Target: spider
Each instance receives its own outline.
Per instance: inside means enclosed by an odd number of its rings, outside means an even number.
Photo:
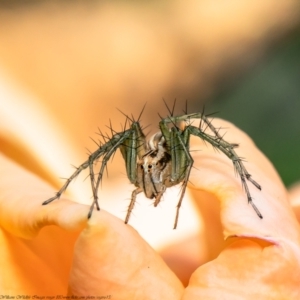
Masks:
[[[178,224],[179,212],[186,189],[193,163],[193,159],[189,151],[189,141],[190,135],[197,136],[225,154],[233,163],[234,167],[241,179],[242,185],[246,193],[247,199],[260,219],[264,218],[253,202],[247,183],[248,181],[261,191],[261,187],[257,182],[253,180],[243,164],[241,159],[234,150],[239,145],[226,142],[212,123],[204,113],[194,113],[175,116],[173,114],[175,102],[172,111],[167,106],[170,116],[161,119],[159,123],[160,131],[155,134],[147,141],[139,122],[140,118],[145,107],[145,105],[137,121],[123,113],[126,117],[126,122],[123,131],[118,133],[112,130],[112,136],[108,138],[100,132],[104,140],[96,151],[90,154],[87,160],[79,166],[76,170],[66,181],[59,191],[54,196],[43,202],[43,206],[53,201],[60,198],[61,194],[67,189],[72,180],[78,176],[84,169],[89,168],[89,172],[93,196],[93,201],[88,214],[88,218],[90,218],[95,207],[100,210],[98,199],[98,191],[107,163],[119,148],[125,162],[126,168],[127,176],[131,183],[137,188],[133,190],[125,221],[125,225],[129,222],[130,216],[135,204],[137,195],[142,192],[150,199],[155,199],[154,204],[155,208],[159,204],[166,189],[182,182],[182,187],[177,205],[174,226],[175,230]],[[96,177],[94,170],[94,164],[102,157],[100,171]],[[192,125],[191,119],[200,119],[200,125],[196,127]],[[211,133],[205,133],[208,127]],[[126,128],[127,121],[129,125],[127,130]]]

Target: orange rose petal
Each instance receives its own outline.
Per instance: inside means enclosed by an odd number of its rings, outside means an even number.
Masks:
[[[198,139],[195,141],[197,149],[202,150],[193,155],[196,169],[193,169],[190,180],[193,184],[189,186],[197,204],[205,200],[198,197],[203,191],[215,195],[220,202],[221,208],[221,219],[224,230],[225,237],[241,235],[262,238],[288,239],[300,245],[300,228],[289,203],[286,190],[282,182],[274,168],[268,160],[256,147],[250,138],[244,133],[233,125],[223,120],[214,119],[213,124],[217,127],[227,128],[224,130],[226,140],[232,143],[238,143],[239,147],[235,149],[238,155],[244,159],[244,165],[254,180],[258,182],[261,186],[262,190],[258,189],[248,181],[248,186],[254,203],[261,213],[264,219],[259,218],[254,210],[248,202],[246,194],[242,187],[240,178],[234,171],[232,163],[225,155],[209,146],[204,146]],[[208,202],[204,205],[210,205]]]
[[[215,153],[208,148],[195,159],[201,166],[201,170],[193,170],[191,179],[195,186],[192,192],[196,197],[198,193],[208,192],[217,196],[221,204],[221,220],[224,227],[226,237],[235,236],[248,237],[248,240],[239,240],[228,247],[213,261],[201,267],[195,272],[185,293],[184,299],[193,299],[200,295],[205,299],[226,299],[236,299],[246,289],[249,296],[263,299],[269,293],[275,299],[282,299],[283,292],[290,299],[298,296],[299,260],[299,227],[286,199],[286,194],[279,178],[270,164],[245,135],[233,127],[227,137],[233,135],[241,144],[238,153],[250,160],[246,167],[253,176],[263,187],[263,192],[250,188],[257,206],[265,218],[260,220],[247,202],[238,179],[230,174],[231,162],[219,153]],[[85,226],[88,207],[63,200],[56,201],[46,206],[41,206],[41,199],[48,198],[51,189],[37,178],[1,156],[2,171],[8,176],[1,179],[0,220],[3,230],[1,234],[2,241],[1,262],[7,273],[1,289],[10,293],[46,293],[51,294],[64,293],[70,268],[74,244],[79,232]],[[80,235],[75,246],[75,252],[69,282],[69,294],[98,296],[109,295],[118,298],[162,299],[166,298],[179,299],[183,289],[182,285],[157,254],[140,237],[130,226],[124,226],[123,222],[105,212],[95,212],[87,227]],[[19,189],[25,196],[19,196]],[[284,288],[274,288],[281,284]],[[38,234],[36,238],[29,241],[24,239],[34,238]],[[291,276],[290,282],[284,281]],[[261,239],[255,241],[251,237]],[[270,242],[264,244],[260,240]],[[256,289],[248,289],[254,285]],[[270,291],[275,291],[274,297]]]
[[[200,239],[198,235],[190,236],[183,240],[180,240],[180,242],[174,243],[162,249],[159,253],[164,260],[170,268],[177,276],[180,279],[184,286],[188,285],[191,275],[197,268],[208,260],[206,250],[205,241]]]
[[[128,225],[104,211],[99,212],[95,211],[87,226],[87,214],[90,207],[61,199],[45,206],[41,204],[53,191],[36,177],[5,158],[1,156],[0,161],[4,171],[8,174],[15,174],[14,178],[9,175],[0,181],[1,196],[0,203],[1,245],[0,256],[1,264],[6,276],[0,283],[0,291],[13,295],[24,294],[53,295],[66,294],[68,285],[70,283],[69,293],[73,295],[94,296],[100,296],[110,294],[117,299],[134,299],[133,295],[141,299],[153,299],[166,298],[168,294],[173,299],[180,299],[183,291],[183,286],[177,278],[153,249]],[[83,230],[76,244],[75,243],[81,230]],[[70,275],[72,260],[73,264]]]
[[[174,273],[170,270],[162,259],[139,235],[130,225],[124,226],[123,221],[116,218],[104,211],[94,213],[88,225],[88,226],[81,234],[76,244],[75,249],[73,266],[71,272],[69,294],[79,296],[106,296],[111,295],[111,299],[180,299],[183,291],[183,287],[181,283]]]
[[[208,200],[219,200],[221,209],[220,216],[225,238],[238,237],[237,241],[226,247],[216,259],[200,267],[193,273],[183,299],[281,299],[299,299],[300,273],[300,229],[289,203],[286,191],[274,168],[247,136],[231,124],[221,120],[214,120],[215,127],[226,127],[226,140],[240,145],[236,150],[239,156],[246,158],[245,166],[254,179],[261,185],[262,191],[258,190],[250,182],[248,185],[255,204],[263,216],[263,220],[259,218],[251,206],[247,202],[246,195],[242,188],[239,177],[233,173],[231,161],[225,156],[209,147],[205,147],[197,140],[197,149],[201,145],[202,151],[193,155],[197,169],[192,170],[191,179],[192,194],[199,206],[211,206],[202,198],[208,195]],[[205,216],[204,220],[209,220],[209,216]],[[211,220],[209,225],[214,226]],[[205,213],[211,211],[207,209]]]
[[[5,275],[0,282],[0,288],[1,294],[16,295],[24,294],[33,295],[51,295],[66,294],[70,269],[72,261],[74,244],[81,229],[85,227],[88,207],[65,200],[54,201],[51,205],[42,206],[42,201],[47,198],[53,193],[52,189],[36,177],[4,157],[0,156],[1,171],[7,176],[1,176],[0,187],[1,192],[0,205],[0,238],[1,242],[0,255],[1,268]]]
[[[18,165],[3,156],[0,156],[1,171],[8,176],[2,176],[0,183],[1,196],[0,203],[0,225],[10,233],[21,238],[30,239],[36,236],[39,232],[41,228],[47,225],[57,225],[63,229],[72,230],[76,230],[83,229],[87,221],[86,218],[89,208],[69,201],[60,200],[52,202],[51,205],[42,206],[42,202],[53,195],[53,188],[50,187],[36,176],[25,170]]]
[[[221,253],[218,258],[211,262],[204,265],[197,270],[190,279],[190,283],[183,296],[183,300],[194,299],[204,299],[208,300],[213,299],[231,300],[238,299],[300,299],[300,272],[299,265],[300,251],[295,252],[289,247],[273,245],[262,245],[258,242],[243,239],[234,242]]]
[[[289,191],[289,197],[292,208],[295,214],[298,221],[299,223],[300,221],[300,183],[297,183],[291,187]]]

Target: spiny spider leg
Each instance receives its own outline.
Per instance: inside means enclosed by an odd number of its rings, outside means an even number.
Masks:
[[[90,163],[89,161],[90,178],[92,188],[93,196],[93,202],[91,206],[88,214],[88,218],[90,218],[91,217],[94,206],[95,204],[97,209],[97,210],[101,210],[100,209],[98,201],[98,198],[97,191],[95,187],[95,176],[93,166],[94,166],[94,162],[92,160]]]
[[[113,138],[111,141],[111,147],[104,156],[102,161],[100,170],[97,178],[97,182],[93,185],[93,182],[95,182],[94,177],[93,178],[91,177],[93,193],[93,198],[94,200],[89,212],[88,217],[89,218],[91,217],[94,207],[95,204],[98,211],[99,210],[100,210],[98,202],[98,192],[100,183],[102,179],[105,168],[108,162],[111,157],[118,149],[122,144],[124,141],[124,137],[118,140],[114,143]],[[127,135],[125,135],[125,139],[128,139]],[[92,166],[89,167],[92,169]]]
[[[226,142],[220,134],[219,129],[213,126],[211,120],[206,117],[203,113],[185,114],[181,116],[173,116],[174,111],[175,101],[172,109],[167,108],[170,114],[168,118],[161,118],[159,125],[161,131],[155,134],[147,141],[139,122],[143,109],[137,121],[123,113],[126,117],[126,122],[122,132],[118,133],[112,129],[112,124],[108,127],[111,132],[111,136],[100,134],[103,139],[103,143],[97,144],[99,148],[94,152],[90,154],[88,160],[81,164],[71,176],[67,180],[55,196],[43,202],[43,206],[59,198],[69,185],[84,169],[89,168],[89,173],[91,182],[93,197],[93,201],[88,214],[88,218],[90,218],[95,207],[100,210],[98,199],[98,191],[108,162],[119,148],[124,159],[128,180],[137,187],[132,193],[126,216],[125,223],[128,223],[131,214],[136,202],[136,198],[139,193],[144,192],[145,196],[150,199],[154,199],[154,207],[159,204],[164,193],[168,187],[174,186],[182,182],[181,192],[177,205],[174,229],[177,227],[180,209],[187,186],[192,167],[194,162],[189,149],[189,140],[191,134],[201,138],[204,141],[209,143],[216,149],[221,151],[233,162],[234,168],[241,179],[248,201],[252,206],[258,216],[262,218],[261,213],[254,204],[246,181],[250,181],[256,188],[261,189],[260,185],[252,179],[250,175],[244,166],[241,158],[236,153],[234,149],[239,145]],[[94,173],[95,164],[100,157],[102,160],[98,176]],[[191,119],[200,119],[200,123],[199,127],[192,126]],[[129,122],[129,129],[126,129],[127,122]],[[205,132],[209,128],[209,133]]]
[[[56,195],[50,198],[41,204],[46,205],[55,200],[60,198],[61,195],[65,192],[72,180],[76,178],[81,172],[82,171],[88,167],[99,158],[106,153],[111,146],[111,141],[108,141],[108,142],[99,147],[97,150],[90,155],[87,161],[86,161],[78,167],[74,173],[67,179],[65,183],[62,187],[56,194]]]
[[[182,188],[177,206],[175,220],[173,229],[176,229],[178,221],[179,216],[179,212],[186,189],[192,166],[194,162],[189,152],[189,138],[190,134],[186,127],[185,129],[181,130],[177,125],[181,120],[176,117],[171,116],[161,120],[159,125],[165,140],[167,150],[169,151],[171,158],[171,164],[170,179],[165,182],[166,187],[172,186],[182,182]],[[173,127],[172,126],[169,130],[168,123],[172,123]]]
[[[186,121],[194,118],[195,119],[199,119],[206,123],[209,128],[213,133],[215,137],[205,133],[205,130],[202,129],[201,122],[198,129],[204,134],[208,137],[212,137],[211,138],[210,140],[206,139],[207,141],[217,148],[220,146],[215,143],[217,142],[225,148],[227,149],[231,149],[231,152],[235,155],[233,156],[239,159],[241,168],[247,180],[251,182],[256,187],[261,190],[261,186],[255,181],[251,178],[251,176],[247,171],[243,164],[242,164],[241,160],[237,155],[233,149],[239,146],[236,144],[232,144],[225,141],[221,135],[220,135],[218,130],[213,126],[211,121],[203,114],[205,113],[191,113],[193,114],[188,114],[184,115],[165,119],[165,122],[170,122],[174,123],[180,121]],[[212,144],[212,140],[213,142],[215,144]]]
[[[127,212],[125,220],[125,224],[127,224],[129,220],[131,213],[134,207],[136,201],[136,197],[139,193],[143,192],[143,189],[139,187],[134,190],[133,191],[131,196],[131,200],[127,210]]]
[[[182,181],[178,172],[174,172],[180,168],[186,167],[185,173],[185,177],[183,180],[183,188],[179,202],[177,206],[175,225],[176,227],[179,210],[186,187],[192,165],[191,160],[191,156],[188,148],[189,144],[188,140],[181,139],[186,131],[188,136],[191,134],[199,137],[203,140],[209,142],[212,146],[221,151],[232,161],[235,169],[241,178],[242,184],[247,196],[248,201],[251,205],[259,218],[263,218],[262,214],[254,204],[246,181],[250,181],[256,188],[261,189],[260,185],[255,181],[251,177],[244,166],[241,159],[233,149],[238,146],[225,141],[218,131],[212,124],[210,120],[202,113],[194,113],[180,116],[171,116],[162,120],[160,123],[160,127],[163,134],[166,139],[166,142],[171,154],[172,159],[172,178],[173,182]],[[172,146],[174,147],[175,143],[171,140],[174,139],[167,126],[168,122],[173,124],[172,131],[177,133],[176,142],[182,145],[181,150],[184,150],[185,154],[184,156],[177,152],[179,150],[172,150]],[[202,123],[201,121],[199,127],[192,126],[188,121],[193,118],[199,119],[204,122],[214,135],[207,134],[202,127]],[[182,131],[176,126],[180,121],[184,121],[186,124],[186,128]]]
[[[207,134],[200,129],[190,125],[187,127],[190,133],[201,138],[202,139],[208,142],[214,147],[220,150],[230,159],[231,159],[242,181],[242,185],[246,193],[248,201],[252,206],[255,211],[260,218],[263,218],[261,214],[257,208],[254,204],[247,184],[246,179],[250,181],[255,186],[259,189],[261,189],[260,185],[251,179],[250,175],[246,170],[244,166],[240,157],[236,153],[233,148],[232,144],[225,141],[219,139],[219,136],[215,137],[211,136],[212,135]]]
[[[90,164],[97,160],[100,157],[106,152],[107,147],[109,147],[109,142],[103,145],[89,156],[88,160],[86,161],[78,167],[74,173],[67,179],[65,183],[62,187],[56,194],[56,195],[50,198],[42,203],[44,205],[46,205],[55,200],[60,198],[61,195],[65,192],[72,180],[76,178],[83,170],[90,166]]]
[[[191,155],[188,150],[188,148],[184,140],[181,135],[179,130],[175,128],[176,129],[173,129],[182,148],[186,156],[187,160],[187,162],[185,162],[184,169],[184,173],[185,173],[179,200],[177,205],[176,208],[176,214],[175,221],[173,229],[176,229],[178,221],[179,215],[179,211],[183,200],[190,174],[194,161]]]
[[[133,123],[130,128],[120,133],[113,135],[107,142],[102,145],[94,152],[89,156],[88,160],[79,166],[76,170],[67,180],[60,190],[52,197],[42,203],[44,206],[55,200],[60,198],[60,197],[66,190],[71,182],[75,178],[85,169],[89,167],[90,171],[90,178],[92,187],[93,195],[93,203],[91,206],[88,216],[90,218],[95,204],[98,210],[99,210],[97,191],[99,184],[101,180],[104,169],[109,159],[114,152],[120,147],[122,154],[126,156],[127,148],[132,148],[122,144],[129,140],[130,145],[130,136],[137,131],[137,126],[139,129],[139,124]],[[95,176],[93,168],[93,164],[104,154],[104,158],[102,162],[100,174],[99,174],[97,179],[97,183],[95,185]],[[131,174],[130,180],[133,184],[135,181],[135,170],[130,170]]]
[[[73,179],[77,177],[80,173],[82,171],[88,167],[89,166],[89,162],[87,159],[87,161],[80,165],[72,175],[67,179],[65,183],[62,187],[58,192],[56,192],[55,196],[52,197],[42,203],[42,205],[46,205],[55,200],[60,198],[60,197],[65,191]]]

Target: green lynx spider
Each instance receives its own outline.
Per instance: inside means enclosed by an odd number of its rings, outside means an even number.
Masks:
[[[131,199],[125,220],[125,224],[127,224],[135,204],[137,194],[144,192],[145,196],[150,199],[155,199],[154,206],[158,205],[166,189],[182,182],[182,188],[177,206],[174,229],[177,227],[179,212],[186,189],[193,163],[193,159],[189,151],[189,141],[190,135],[197,136],[225,154],[233,163],[235,170],[241,179],[242,185],[246,193],[248,201],[252,206],[259,218],[263,218],[260,212],[253,202],[247,184],[247,180],[260,190],[260,185],[255,181],[251,177],[244,166],[241,159],[234,150],[239,145],[226,142],[204,113],[198,113],[186,114],[179,116],[173,116],[174,106],[172,111],[168,108],[170,116],[166,118],[161,118],[159,125],[160,131],[154,135],[147,141],[139,122],[140,116],[136,122],[133,118],[126,117],[126,122],[130,122],[128,130],[125,125],[123,132],[117,133],[110,128],[112,133],[111,137],[105,136],[100,133],[104,139],[104,143],[98,144],[99,148],[95,152],[91,153],[86,161],[80,165],[72,175],[68,178],[63,186],[54,196],[42,203],[45,205],[55,200],[60,198],[61,194],[65,191],[73,179],[77,177],[82,170],[89,168],[89,172],[93,195],[93,201],[88,214],[88,218],[91,217],[94,207],[100,210],[98,199],[98,189],[105,169],[108,162],[119,148],[125,161],[127,175],[131,183],[135,185],[136,189],[132,192]],[[102,157],[100,171],[96,177],[94,170],[94,164]],[[192,125],[191,119],[200,119],[200,125],[196,127]],[[210,134],[206,133],[208,127],[210,130]]]

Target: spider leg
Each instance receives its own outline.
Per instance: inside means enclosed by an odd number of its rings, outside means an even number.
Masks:
[[[253,179],[246,169],[240,157],[236,153],[234,149],[239,145],[226,142],[220,134],[218,129],[214,127],[209,119],[203,113],[197,113],[187,114],[180,116],[171,116],[162,120],[160,123],[160,127],[171,153],[172,158],[172,163],[175,164],[179,163],[181,167],[184,166],[184,160],[186,160],[187,169],[185,171],[185,178],[183,181],[183,191],[178,206],[180,207],[182,199],[187,183],[188,177],[190,173],[191,167],[189,164],[189,160],[191,157],[188,150],[188,138],[184,139],[184,133],[189,132],[188,136],[191,134],[199,137],[203,140],[208,142],[215,148],[223,152],[228,158],[232,160],[235,169],[241,178],[242,184],[247,196],[248,202],[253,208],[259,218],[264,218],[253,202],[247,183],[247,181],[251,182],[257,189],[261,190],[261,186]],[[177,150],[173,150],[175,145],[172,141],[172,135],[167,125],[168,123],[173,125],[172,129],[178,133],[176,139],[176,141],[182,144],[181,150],[184,150],[186,154],[185,157],[179,154]],[[200,125],[198,128],[190,124],[190,119],[200,119]],[[180,121],[184,121],[186,124],[186,128],[182,130],[176,126]],[[209,134],[205,132],[208,127],[213,135]],[[172,170],[178,168],[178,166],[172,165]],[[177,178],[180,183],[180,178],[178,175],[174,177]],[[203,128],[203,124],[206,124],[206,128]],[[181,161],[176,158],[177,155]],[[174,154],[172,154],[172,150]]]
[[[130,216],[135,204],[137,194],[141,193],[142,191],[143,193],[143,189],[139,187],[137,189],[133,190],[130,203],[128,207],[128,208],[125,220],[125,224],[127,224],[129,220]]]
[[[209,121],[209,126],[212,130],[216,136],[209,135],[199,128],[189,125],[186,129],[192,134],[199,137],[205,141],[209,142],[212,146],[221,151],[232,161],[235,169],[241,178],[242,184],[247,196],[248,202],[252,206],[259,218],[263,218],[262,214],[254,204],[247,184],[247,180],[251,182],[256,188],[261,189],[260,185],[253,180],[243,164],[241,158],[237,154],[234,149],[236,145],[225,141]]]
[[[232,149],[232,152],[236,158],[240,161],[240,165],[241,171],[245,176],[248,181],[249,181],[260,190],[261,190],[261,186],[255,181],[251,178],[251,176],[246,169],[241,161],[241,160],[237,155],[233,149],[239,145],[233,144],[231,144],[225,141],[224,140],[222,136],[220,135],[218,130],[214,127],[209,119],[203,114],[201,116],[202,119],[219,140],[222,143],[226,145],[223,145],[229,149]]]
[[[184,196],[189,178],[192,167],[194,162],[192,157],[189,151],[189,142],[190,132],[186,129],[188,128],[182,129],[176,125],[181,122],[187,120],[179,117],[170,116],[170,117],[161,120],[160,124],[160,128],[163,135],[165,139],[166,146],[171,156],[171,172],[170,181],[166,183],[166,187],[171,186],[178,184],[182,181],[182,187],[179,200],[176,209],[176,215],[173,229],[176,229],[178,222],[179,212]],[[173,127],[169,128],[167,123],[172,123]]]
[[[90,218],[92,214],[95,204],[98,211],[100,209],[98,201],[98,192],[100,183],[102,179],[105,168],[108,162],[111,157],[117,150],[123,142],[124,138],[120,138],[115,144],[113,144],[106,154],[104,156],[102,161],[100,170],[96,182],[95,181],[94,173],[93,169],[93,165],[90,165],[90,174],[92,187],[93,195],[93,202],[90,208],[89,215],[88,213],[88,218]]]
[[[98,201],[98,197],[97,190],[95,187],[95,176],[93,166],[93,162],[92,160],[89,164],[90,174],[90,179],[92,188],[93,196],[93,202],[90,208],[88,215],[88,220],[91,217],[95,204],[98,211],[100,210],[100,209]]]
[[[82,171],[91,165],[95,161],[104,154],[106,153],[110,146],[110,141],[108,141],[108,142],[102,145],[94,152],[90,154],[88,160],[81,164],[71,176],[67,179],[65,183],[59,191],[52,197],[42,203],[42,205],[46,205],[55,200],[60,198],[61,195],[65,192],[69,185],[81,172]],[[91,170],[90,173],[91,175]]]
[[[180,208],[184,197],[191,170],[193,165],[194,161],[189,151],[187,146],[187,142],[189,138],[189,132],[185,131],[181,135],[181,131],[173,127],[174,128],[172,128],[175,133],[177,137],[177,142],[179,142],[181,150],[183,150],[185,155],[184,164],[184,175],[183,184],[182,182],[180,197],[178,203],[176,207],[176,215],[173,229],[176,229],[178,223],[179,213]],[[181,177],[182,175],[181,173],[178,179],[179,183],[181,181]],[[185,135],[185,139],[183,138]]]
[[[124,152],[121,154],[127,153],[126,149],[127,145],[122,145],[131,140],[131,137],[135,132],[136,136],[138,132],[137,128],[140,129],[139,124],[135,123],[132,123],[131,128],[124,131],[120,133],[115,134],[103,144],[94,152],[89,156],[88,160],[81,164],[71,176],[67,179],[65,183],[57,193],[52,197],[42,203],[44,206],[55,200],[60,198],[60,197],[66,190],[71,182],[85,169],[89,167],[91,184],[92,188],[93,196],[93,202],[89,211],[88,218],[90,218],[93,211],[95,205],[98,211],[100,208],[98,202],[98,197],[97,193],[102,177],[105,167],[112,154],[119,148]],[[102,163],[100,172],[98,176],[97,181],[95,181],[94,162],[98,160],[102,156],[104,156]],[[129,169],[131,170],[127,170],[130,174],[130,178],[131,182],[134,182],[135,176],[135,170]],[[140,141],[137,139],[133,139],[139,145]],[[138,151],[135,151],[133,155],[139,155]],[[134,165],[136,162],[134,160]]]
[[[138,122],[134,122],[129,129],[121,133],[115,134],[110,140],[110,146],[107,150],[103,158],[98,176],[96,183],[93,175],[93,181],[92,178],[93,171],[91,165],[90,170],[91,178],[93,193],[93,199],[94,199],[89,212],[88,218],[90,218],[92,214],[95,204],[98,210],[100,210],[98,202],[98,192],[105,168],[109,160],[114,153],[119,149],[120,149],[126,164],[127,175],[131,183],[135,183],[136,179],[136,166],[137,156],[141,156],[144,150],[142,147],[144,144],[144,136]],[[133,202],[131,211],[135,203]],[[129,219],[130,212],[127,218]]]
[[[65,183],[59,191],[52,197],[42,203],[42,205],[46,205],[55,200],[60,198],[61,195],[65,192],[69,185],[81,172],[82,171],[88,167],[90,167],[90,171],[91,179],[93,182],[94,174],[93,176],[93,171],[91,171],[91,165],[93,165],[94,161],[95,161],[104,154],[105,154],[110,147],[110,141],[106,143],[105,143],[89,156],[88,160],[81,164],[71,176],[67,179]]]
[[[171,117],[164,119],[165,124],[166,123],[171,123],[175,124],[179,122],[179,121],[183,121],[186,122],[191,119],[199,119],[201,120],[200,124],[199,129],[204,135],[205,133],[205,127],[203,130],[203,126],[202,122],[206,124],[207,127],[211,130],[214,135],[214,137],[207,134],[207,136],[209,136],[214,139],[215,142],[218,142],[224,146],[225,148],[232,149],[232,150],[238,146],[237,144],[233,144],[226,142],[220,134],[218,130],[214,127],[212,123],[204,114],[204,112],[200,113],[195,113],[183,115],[181,116]],[[241,163],[240,165],[243,172],[247,180],[251,182],[256,187],[261,190],[261,186],[254,180],[252,179],[250,174],[247,171],[243,164]],[[210,143],[215,147],[216,143],[212,144],[209,140],[206,140]],[[238,157],[235,152],[235,156],[240,160],[239,157]],[[194,126],[188,125],[188,127],[192,127]],[[216,149],[220,147],[216,146]]]
[[[78,176],[81,172],[89,166],[89,160],[87,160],[77,168],[76,167],[76,171],[67,179],[65,183],[62,187],[58,192],[56,192],[55,196],[52,197],[42,203],[42,205],[46,205],[55,200],[60,198],[60,197],[65,191],[68,187],[72,180]]]
[[[166,189],[165,185],[162,189],[162,191],[157,194],[155,198],[154,207],[158,207],[157,206],[160,202],[163,195]]]

